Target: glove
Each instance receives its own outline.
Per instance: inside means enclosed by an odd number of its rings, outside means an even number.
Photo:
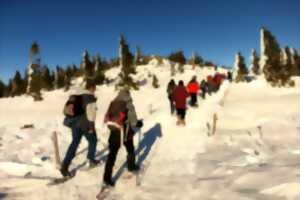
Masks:
[[[138,120],[136,124],[136,127],[139,128],[143,127],[143,121],[142,120]]]

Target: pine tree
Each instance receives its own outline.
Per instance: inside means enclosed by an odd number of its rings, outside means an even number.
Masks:
[[[136,52],[134,60],[135,64],[135,66],[141,65],[142,63],[142,56],[140,47],[137,46],[136,48]]]
[[[293,74],[292,56],[290,52],[290,48],[288,46],[283,49],[282,50],[280,59],[281,61],[281,69],[279,73],[280,75],[280,86],[285,86],[289,83],[290,79]]]
[[[300,74],[300,58],[296,49],[292,48],[289,49],[291,56],[291,60],[293,71],[293,75],[295,76],[299,76]]]
[[[95,66],[95,78],[96,84],[100,85],[101,84],[104,82],[105,78],[105,73],[104,75],[105,70],[105,66],[104,66],[101,58],[100,55],[97,54],[95,58],[94,57],[94,62],[93,62]]]
[[[22,81],[22,94],[26,94],[28,86],[28,75],[27,70],[25,70],[24,75]]]
[[[5,89],[5,93],[4,96],[7,97],[13,96],[12,95],[11,93],[12,89],[12,79],[9,79],[8,84]]]
[[[90,56],[87,50],[84,50],[84,51],[81,64],[80,67],[80,68],[83,73],[85,79],[95,78],[94,77],[95,67],[90,58]]]
[[[260,73],[259,63],[259,59],[258,57],[255,49],[252,49],[251,62],[251,67],[250,67],[254,75],[259,75]]]
[[[244,58],[239,51],[236,55],[235,66],[236,74],[235,81],[238,82],[244,81],[246,80],[245,77],[248,73],[248,70],[245,63]]]
[[[196,65],[203,66],[204,61],[202,57],[197,53],[193,53],[192,56],[188,62],[188,63],[192,65]]]
[[[0,98],[6,97],[5,96],[6,84],[5,86],[4,82],[2,82],[1,78],[0,81]]]
[[[119,56],[121,68],[120,79],[119,85],[118,83],[117,88],[122,87],[128,87],[129,89],[132,88],[137,90],[138,89],[138,85],[133,79],[131,76],[131,75],[136,73],[134,65],[134,58],[129,49],[129,46],[126,41],[123,35],[121,35],[120,40]]]
[[[53,88],[53,81],[51,76],[50,71],[47,65],[45,65],[43,70],[42,73],[42,88],[48,91],[52,90]]]
[[[171,53],[168,58],[170,59],[168,60],[175,62],[179,64],[178,69],[180,73],[183,73],[184,71],[184,64],[186,64],[186,59],[184,55],[183,51],[176,51],[178,52]]]
[[[41,91],[40,93],[42,83],[41,72],[41,62],[39,46],[37,42],[33,42],[30,49],[30,63],[28,67],[28,78],[27,93],[33,97],[35,101],[39,101],[42,100]]]
[[[16,73],[13,79],[12,80],[12,84],[11,88],[12,87],[10,92],[11,94],[11,96],[18,96],[22,94],[23,94],[23,81],[21,75],[19,71],[16,71]]]
[[[272,33],[264,28],[262,28],[261,31],[261,52],[260,65],[262,69],[266,79],[272,86],[279,86],[283,83],[281,79],[282,77],[281,73],[282,69],[281,58],[281,52],[280,47],[278,43]]]
[[[63,69],[59,66],[56,66],[55,79],[54,83],[55,82],[54,86],[55,84],[55,89],[60,89],[64,87],[65,85],[65,73]]]

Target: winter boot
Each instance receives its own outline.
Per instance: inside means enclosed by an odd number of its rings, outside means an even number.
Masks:
[[[60,170],[61,173],[63,177],[71,177],[72,175],[70,171],[69,173],[68,166],[69,165],[64,164],[63,164]]]
[[[128,170],[128,171],[133,172],[139,171],[140,167],[139,166],[135,164],[135,156],[134,154],[130,154],[127,156]]]
[[[100,160],[90,159],[89,162],[89,167],[91,168],[95,167],[101,163]]]
[[[115,183],[111,178],[107,179],[104,178],[104,185],[112,187],[116,186],[115,185]]]
[[[136,164],[134,164],[134,166],[128,169],[130,172],[138,172],[140,170],[140,166]]]

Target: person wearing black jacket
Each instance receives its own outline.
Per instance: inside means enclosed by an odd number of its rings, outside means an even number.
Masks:
[[[96,103],[97,99],[94,94],[96,90],[96,83],[92,80],[87,80],[86,87],[86,91],[84,91],[80,94],[76,95],[72,95],[69,99],[64,108],[64,114],[70,117],[66,117],[64,123],[66,126],[66,119],[69,119],[67,126],[71,128],[72,136],[72,141],[68,148],[60,170],[61,174],[65,177],[72,176],[68,169],[72,161],[76,154],[77,149],[80,143],[82,136],[86,138],[88,142],[88,152],[87,157],[89,161],[90,167],[92,167],[100,163],[98,160],[95,160],[95,156],[97,143],[97,138],[95,126],[96,110]]]
[[[175,107],[174,103],[172,99],[172,95],[176,87],[176,83],[175,83],[174,79],[171,79],[167,86],[167,91],[168,97],[170,104],[171,114],[173,115],[175,111],[176,108]]]

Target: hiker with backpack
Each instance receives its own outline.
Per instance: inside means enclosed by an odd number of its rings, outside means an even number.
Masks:
[[[181,80],[180,80],[178,85],[175,89],[172,95],[172,99],[175,103],[175,105],[177,112],[177,123],[175,124],[185,126],[185,122],[186,106],[186,100],[188,96],[188,93],[185,86],[184,87],[184,82]]]
[[[113,168],[117,157],[118,151],[122,143],[125,145],[127,152],[127,167],[130,172],[137,172],[140,168],[135,161],[135,150],[134,146],[133,139],[134,134],[133,127],[142,128],[143,124],[142,120],[138,120],[136,113],[129,90],[127,89],[122,89],[115,98],[111,102],[105,116],[104,122],[106,123],[109,130],[110,130],[110,134],[108,142],[109,144],[109,152],[105,167],[103,178],[104,185],[114,187],[115,183],[112,179]]]
[[[72,141],[68,148],[67,152],[64,159],[60,170],[61,174],[65,177],[72,176],[68,169],[72,161],[76,154],[77,149],[80,143],[82,136],[86,138],[88,142],[88,150],[87,159],[88,157],[90,168],[100,163],[98,160],[95,160],[95,156],[97,143],[97,138],[95,126],[96,110],[96,103],[97,99],[94,94],[96,90],[96,83],[92,80],[87,80],[86,85],[86,90],[80,94],[76,95],[71,95],[65,105],[63,113],[65,114],[64,125],[71,128],[72,136]]]
[[[196,107],[198,106],[197,103],[197,94],[199,89],[199,85],[197,81],[197,77],[195,76],[193,76],[189,83],[188,82],[187,89],[191,98],[190,103],[190,104],[192,107]]]
[[[171,115],[173,115],[175,111],[175,107],[174,103],[172,99],[172,95],[176,87],[176,83],[175,83],[174,79],[171,79],[167,86],[167,90],[168,98],[170,103]]]

